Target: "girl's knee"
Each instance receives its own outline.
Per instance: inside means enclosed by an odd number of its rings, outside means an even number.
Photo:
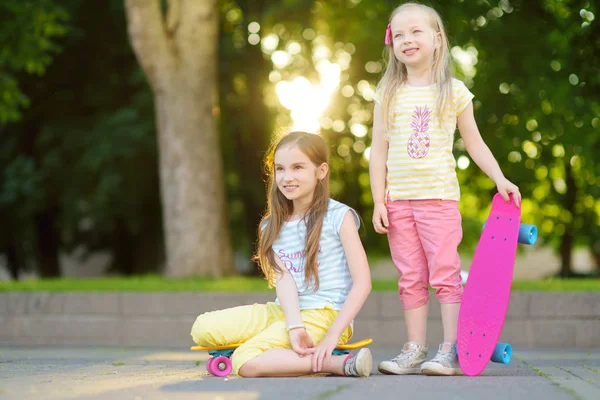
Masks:
[[[256,377],[261,376],[262,371],[261,371],[259,362],[257,362],[257,357],[261,354],[260,350],[248,347],[247,343],[240,346],[231,356],[231,360],[233,368],[233,372],[243,377]]]
[[[419,294],[407,294],[401,295],[401,302],[404,310],[410,310],[418,308],[428,303],[429,299],[429,291],[424,292]]]
[[[429,299],[429,287],[427,281],[415,281],[409,282],[405,286],[402,281],[399,286],[399,291],[400,299],[405,310],[417,308],[427,303]]]
[[[449,304],[460,303],[462,299],[462,292],[451,292],[453,293],[449,293],[441,294],[436,296],[440,304]]]
[[[259,377],[261,376],[261,372],[259,363],[253,362],[253,360],[250,360],[246,362],[238,369],[237,375],[244,377]]]
[[[461,301],[463,292],[463,287],[460,283],[456,285],[446,286],[441,286],[436,288],[436,296],[438,300],[441,304],[452,303],[458,303]]]
[[[431,276],[430,283],[431,286],[435,291],[436,296],[441,303],[451,303],[458,302],[462,296],[463,289],[460,265],[452,265],[444,268],[440,268]]]
[[[202,346],[212,346],[216,345],[214,338],[210,331],[211,324],[207,321],[206,314],[201,314],[203,315],[198,316],[192,327],[191,331],[191,335],[193,340],[197,345]]]

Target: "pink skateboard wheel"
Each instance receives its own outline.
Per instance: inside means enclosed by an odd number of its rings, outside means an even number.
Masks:
[[[207,361],[206,368],[208,372],[212,374],[211,370],[213,359],[214,361],[214,357],[210,357]]]
[[[209,373],[215,376],[224,377],[230,374],[232,370],[232,366],[230,358],[223,356],[219,356],[211,359],[207,365],[207,369]]]

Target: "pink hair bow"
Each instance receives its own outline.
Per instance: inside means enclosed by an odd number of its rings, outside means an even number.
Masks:
[[[392,25],[388,24],[386,29],[385,38],[385,45],[387,45],[391,44],[392,40],[392,35],[391,26]]]

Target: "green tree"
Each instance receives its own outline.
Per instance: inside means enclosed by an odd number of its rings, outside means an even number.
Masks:
[[[2,46],[0,53],[0,114],[0,125],[20,118],[22,109],[30,104],[27,94],[22,92],[18,79],[19,74],[42,76],[60,49],[57,41],[67,34],[68,13],[53,0],[42,0],[35,2],[16,0],[5,0],[0,3],[0,42]]]
[[[74,0],[64,5],[70,16],[70,34],[59,42],[64,49],[42,77],[24,76],[19,81],[31,99],[31,106],[24,111],[20,122],[8,123],[3,130],[3,145],[0,149],[0,209],[4,228],[0,233],[0,246],[8,256],[15,278],[19,269],[34,267],[42,277],[60,275],[59,252],[67,252],[85,257],[96,250],[110,251],[113,257],[112,270],[128,274],[159,270],[163,256],[160,203],[158,196],[158,169],[153,119],[152,95],[128,44],[123,2],[116,0],[104,4]]]
[[[230,206],[231,225],[235,234],[233,239],[239,253],[249,260],[254,248],[257,236],[257,228],[265,207],[265,178],[263,167],[264,156],[274,132],[274,120],[278,110],[267,106],[269,94],[266,89],[270,86],[269,75],[273,69],[273,63],[254,39],[269,33],[274,25],[284,22],[292,24],[291,30],[299,31],[310,23],[312,1],[300,0],[282,3],[263,0],[241,1],[221,1],[221,13],[219,54],[220,132],[225,158]],[[248,273],[256,274],[260,273],[255,263],[249,263]]]
[[[12,0],[7,0],[0,3],[0,41],[2,48],[0,52],[0,135],[5,139],[0,154],[0,180],[5,182],[4,189],[0,191],[0,217],[3,222],[3,228],[0,234],[0,249],[6,252],[10,273],[16,279],[19,274],[19,265],[24,258],[23,246],[18,242],[19,234],[26,230],[15,219],[31,214],[32,208],[21,208],[19,215],[8,212],[6,206],[14,201],[20,194],[39,202],[39,197],[35,192],[37,181],[32,177],[34,166],[28,158],[23,156],[18,158],[8,167],[4,161],[16,143],[9,137],[11,129],[6,124],[21,119],[23,110],[30,106],[30,98],[23,92],[20,81],[23,76],[43,76],[53,59],[61,51],[58,41],[68,33],[68,16],[64,8],[49,0],[42,0],[35,3]]]
[[[465,81],[475,94],[476,117],[481,131],[507,175],[519,184],[526,199],[523,210],[523,220],[539,225],[543,244],[554,246],[563,261],[561,275],[570,276],[572,252],[575,245],[591,246],[597,257],[599,246],[597,227],[599,208],[597,200],[598,183],[596,179],[598,167],[594,159],[598,146],[599,120],[597,94],[598,25],[595,20],[596,5],[588,1],[569,2],[537,1],[466,2],[459,0],[451,2],[431,2],[443,17],[449,32],[456,75]],[[399,3],[392,1],[314,1],[310,23],[299,29],[291,22],[285,21],[261,31],[263,39],[268,33],[275,33],[279,39],[278,50],[284,50],[292,40],[302,44],[302,52],[293,56],[285,68],[276,68],[282,79],[295,75],[304,75],[316,81],[310,50],[323,44],[330,50],[332,62],[340,53],[352,63],[341,73],[339,88],[321,124],[322,132],[333,145],[333,187],[339,196],[360,210],[365,221],[369,221],[371,210],[366,158],[360,154],[369,148],[368,135],[363,138],[364,128],[353,130],[353,126],[371,124],[371,95],[383,66],[381,59],[385,26],[390,13]],[[462,192],[461,208],[464,218],[465,235],[461,248],[467,252],[475,247],[495,186],[472,162],[458,171]],[[379,248],[385,248],[384,241],[371,233],[365,241]],[[456,158],[470,159],[457,135]],[[301,34],[306,27],[314,29],[308,40]]]
[[[594,196],[598,190],[596,155],[599,147],[600,105],[596,95],[600,82],[596,68],[600,43],[597,39],[600,31],[594,17],[597,10],[593,2],[577,1],[568,3],[549,1],[532,2],[520,1],[502,1],[496,6],[480,5],[458,39],[465,47],[472,46],[477,49],[477,70],[473,87],[479,105],[478,120],[507,175],[519,182],[525,197],[524,216],[537,224],[544,241],[556,249],[561,259],[560,276],[572,276],[572,252],[576,245],[588,246],[598,241],[597,225],[600,205]]]

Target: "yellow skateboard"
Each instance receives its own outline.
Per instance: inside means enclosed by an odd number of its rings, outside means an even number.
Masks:
[[[229,375],[232,370],[231,360],[230,358],[236,348],[242,344],[240,343],[226,345],[205,347],[203,346],[192,346],[190,349],[194,351],[207,351],[212,356],[207,363],[207,370],[211,375],[223,377]],[[372,343],[374,341],[370,338],[351,343],[347,343],[343,345],[338,345],[333,351],[332,355],[340,355],[349,354],[351,350],[362,348]]]

